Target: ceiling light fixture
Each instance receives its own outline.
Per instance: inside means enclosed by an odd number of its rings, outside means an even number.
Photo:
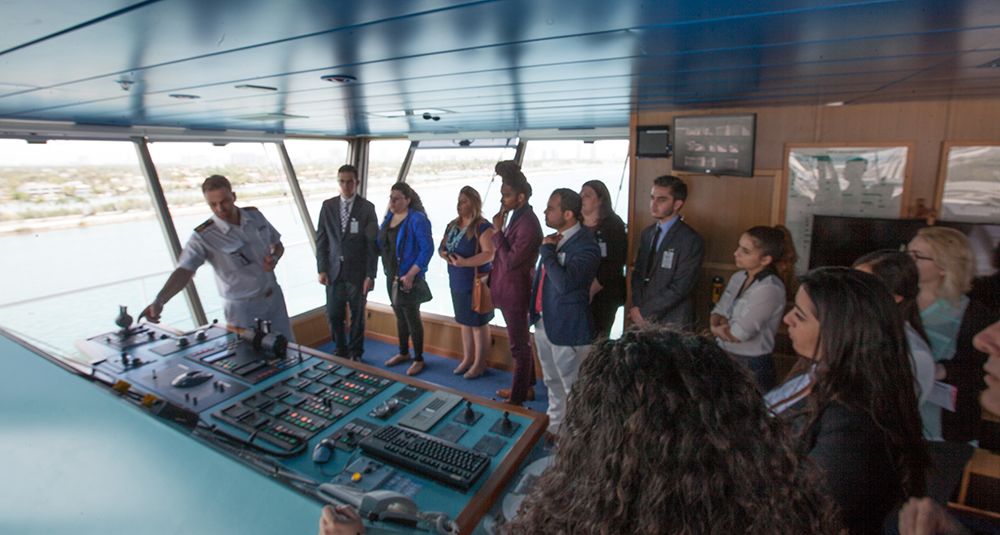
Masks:
[[[321,79],[325,81],[339,83],[352,83],[358,80],[355,76],[347,74],[329,74],[321,76]]]
[[[273,121],[297,119],[303,119],[308,118],[308,116],[291,114],[280,112],[273,112],[271,113],[265,113],[245,115],[234,117],[239,120],[254,121]]]
[[[826,102],[825,106],[830,107],[835,107],[844,106],[846,102],[842,101],[834,101],[830,102]]]
[[[404,117],[412,114],[412,111],[406,110],[390,110],[392,111],[376,112],[371,112],[367,114],[378,117],[391,119]]]
[[[234,87],[237,89],[253,90],[264,91],[275,91],[279,90],[276,87],[260,85],[250,84],[241,84]]]

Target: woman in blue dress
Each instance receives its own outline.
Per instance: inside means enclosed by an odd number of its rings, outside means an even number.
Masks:
[[[449,224],[439,248],[439,254],[448,264],[449,279],[456,321],[461,325],[463,349],[463,359],[453,373],[464,374],[465,379],[473,379],[482,375],[486,367],[486,353],[490,345],[490,322],[495,315],[492,311],[482,314],[472,311],[472,293],[476,271],[485,284],[490,271],[495,249],[492,242],[493,226],[481,216],[482,201],[478,191],[468,185],[460,190],[457,206],[458,217]]]

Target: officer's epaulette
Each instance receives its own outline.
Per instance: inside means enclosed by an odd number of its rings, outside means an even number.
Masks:
[[[195,232],[199,232],[199,233],[204,231],[214,224],[214,220],[210,218],[206,220],[206,221],[199,225],[195,228]]]
[[[242,209],[247,210],[258,212],[259,212],[259,209],[256,207],[251,206],[247,207],[242,207]]]

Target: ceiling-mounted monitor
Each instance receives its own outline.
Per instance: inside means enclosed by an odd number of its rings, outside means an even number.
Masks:
[[[673,124],[674,148],[673,169],[695,173],[753,177],[755,138],[756,114],[719,116],[707,115],[675,117]]]

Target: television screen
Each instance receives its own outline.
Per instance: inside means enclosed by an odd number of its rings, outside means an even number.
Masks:
[[[748,114],[733,116],[713,116],[709,115],[680,117],[675,117],[673,122],[674,148],[673,168],[677,170],[714,175],[753,176],[756,114]]]
[[[901,249],[914,237],[919,229],[927,225],[924,219],[903,219],[869,218],[815,215],[813,219],[812,234],[810,245],[809,269],[824,266],[850,266],[860,256],[879,249]],[[976,275],[987,275],[993,272],[990,262],[994,250],[1000,242],[1000,224],[968,223],[937,221],[937,225],[955,228],[967,236],[976,258]]]
[[[665,158],[670,156],[670,126],[646,126],[637,128],[637,144],[636,155],[639,157],[652,157]]]

